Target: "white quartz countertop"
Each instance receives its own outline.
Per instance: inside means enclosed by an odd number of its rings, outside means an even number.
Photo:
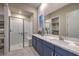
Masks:
[[[42,36],[38,34],[32,34],[35,36],[41,39],[51,43],[54,45],[58,46],[62,48],[75,54],[79,55],[79,46],[74,46],[70,45],[66,42],[62,41],[64,40],[59,40],[59,36],[55,35],[48,35]]]

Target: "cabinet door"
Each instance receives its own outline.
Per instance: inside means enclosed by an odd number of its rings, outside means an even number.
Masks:
[[[62,48],[55,46],[55,52],[56,52],[62,55],[63,56],[77,56],[77,55],[73,53],[63,49],[64,48]]]
[[[43,45],[40,41],[39,43],[39,39],[37,42],[37,50],[39,54],[39,55],[43,56]]]
[[[54,51],[48,47],[44,45],[43,47],[44,51],[44,56],[53,56],[53,53]]]
[[[55,50],[54,49],[55,46],[52,44],[48,42],[44,41],[43,40],[43,44],[51,49]]]
[[[32,45],[36,50],[37,45],[36,47],[37,44],[36,41],[37,43],[36,38],[37,37],[32,36]]]

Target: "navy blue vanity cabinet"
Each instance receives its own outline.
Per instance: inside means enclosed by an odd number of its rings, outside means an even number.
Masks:
[[[44,51],[44,56],[53,56],[54,54],[54,45],[46,41],[43,41],[43,43],[44,47],[43,45]]]
[[[44,56],[53,56],[53,49],[49,48],[50,46],[53,47],[49,44],[47,44],[49,43],[45,41],[39,38],[38,37],[37,44],[37,50],[39,54],[39,55]]]
[[[63,56],[57,52],[56,51],[54,56]]]
[[[77,55],[71,52],[64,49],[57,46],[55,46],[55,55],[64,56],[77,56]]]
[[[37,38],[34,36],[32,36],[32,46],[33,46],[36,51],[37,49]]]
[[[44,56],[53,56],[53,50],[48,47],[45,45],[43,46],[44,50],[43,53],[44,51]]]
[[[77,56],[77,55],[71,52],[60,47],[51,43],[44,40],[40,38],[33,36],[32,37],[32,45],[39,54],[39,55],[44,56]]]
[[[37,50],[39,54],[39,55],[43,56],[44,55],[44,51],[43,46],[44,46],[40,38],[39,40],[38,38],[37,43]]]
[[[55,50],[54,49],[55,46],[52,44],[46,41],[42,41],[44,42],[42,43],[51,49]]]

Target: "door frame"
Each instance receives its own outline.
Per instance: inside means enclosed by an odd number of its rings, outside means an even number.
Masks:
[[[10,18],[13,17],[11,18],[23,19],[23,44],[22,42],[23,45],[23,49],[25,47],[24,44],[24,36],[25,38],[24,33],[24,19],[22,18],[11,16],[9,16],[9,35],[8,33],[9,37],[9,53],[10,51]]]

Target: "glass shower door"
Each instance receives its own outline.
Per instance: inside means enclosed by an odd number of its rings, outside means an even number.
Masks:
[[[10,51],[23,48],[23,19],[18,18],[14,17],[10,17]]]
[[[30,20],[24,20],[24,47],[29,47],[27,46],[31,45],[30,41],[32,37],[32,21]]]

